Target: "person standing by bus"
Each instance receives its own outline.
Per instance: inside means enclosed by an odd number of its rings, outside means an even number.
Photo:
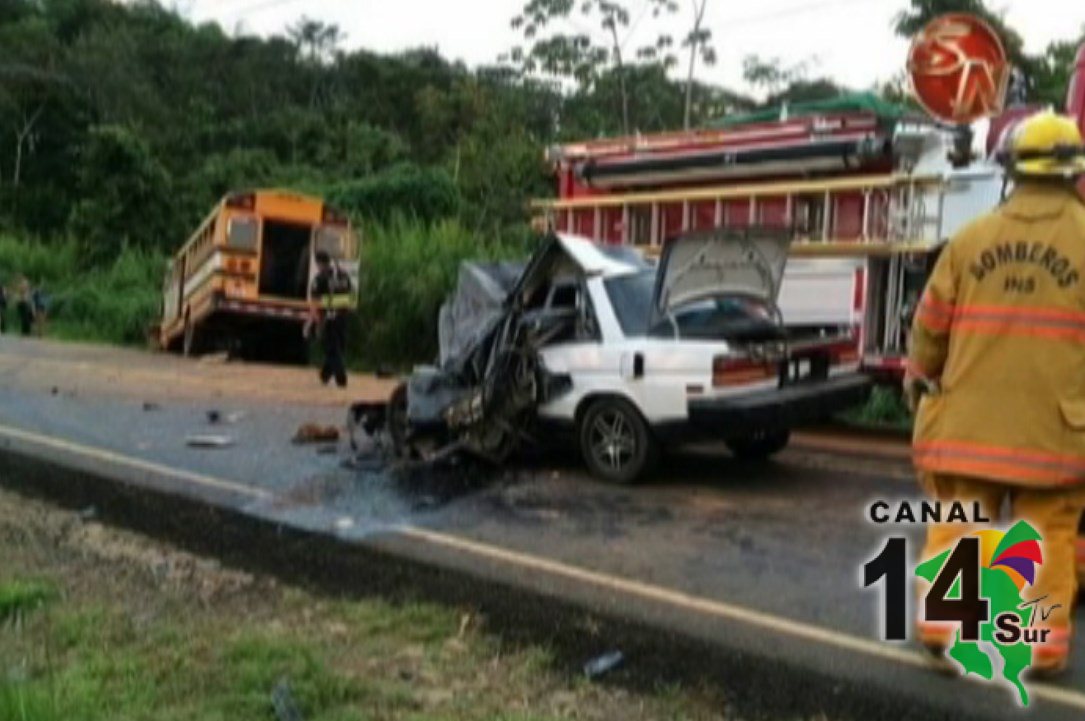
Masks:
[[[5,331],[6,316],[8,302],[7,298],[6,289],[1,280],[0,283],[0,335]]]
[[[31,307],[33,318],[34,332],[39,338],[45,335],[48,312],[49,299],[47,294],[40,285],[33,287],[30,295]]]
[[[334,377],[339,387],[346,387],[347,381],[345,361],[346,329],[349,309],[353,306],[351,278],[323,251],[316,251],[315,258],[317,272],[310,289],[310,318],[307,328],[318,323],[322,324],[324,360],[320,373],[321,382],[325,384]]]
[[[34,314],[31,299],[31,290],[29,282],[24,276],[18,282],[16,288],[16,309],[20,326],[20,331],[23,336],[30,336],[33,330]]]

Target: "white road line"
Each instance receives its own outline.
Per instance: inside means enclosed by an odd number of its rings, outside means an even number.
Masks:
[[[396,529],[402,535],[436,545],[550,575],[590,584],[598,588],[665,604],[685,610],[735,621],[801,639],[914,667],[930,668],[931,664],[924,656],[917,652],[763,612],[754,609],[696,596],[672,589],[595,571],[553,560],[412,526]],[[1030,684],[1030,690],[1037,697],[1075,708],[1085,709],[1085,694],[1055,686]]]
[[[105,450],[31,432],[0,424],[0,438],[6,437],[43,447],[71,454],[79,455],[99,461],[119,465],[135,470],[168,476],[174,479],[201,486],[224,490],[247,496],[255,500],[269,500],[274,498],[274,494],[264,489],[189,471],[183,470]]]
[[[691,595],[677,590],[588,569],[452,535],[412,526],[401,526],[394,531],[404,537],[489,560],[583,583],[607,590],[669,605],[680,609],[734,621],[842,650],[858,653],[919,668],[928,668],[928,661],[916,652],[737,605]],[[263,489],[145,461],[120,454],[10,427],[0,423],[0,437],[6,436],[54,449],[124,466],[170,476],[175,479],[197,485],[227,490],[249,496],[256,500],[271,500],[275,494]],[[1066,706],[1085,710],[1085,693],[1046,684],[1033,684],[1029,687],[1035,697]]]

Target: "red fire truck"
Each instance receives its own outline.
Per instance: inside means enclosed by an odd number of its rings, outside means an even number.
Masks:
[[[689,230],[757,225],[789,229],[795,239],[779,302],[787,325],[811,329],[850,326],[868,372],[891,380],[901,374],[910,315],[940,246],[968,221],[998,205],[1005,189],[1005,174],[994,156],[1009,128],[1038,108],[1015,106],[989,122],[985,147],[974,159],[969,152],[970,135],[865,94],[729,117],[706,129],[588,141],[551,148],[546,154],[557,178],[557,198],[534,203],[551,228],[608,243],[634,245],[651,254],[669,239]],[[1079,51],[1066,109],[1085,128],[1085,46]]]

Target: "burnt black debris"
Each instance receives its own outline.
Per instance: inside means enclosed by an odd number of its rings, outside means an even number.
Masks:
[[[439,358],[437,364],[418,368],[387,403],[358,403],[348,413],[352,449],[375,449],[401,461],[434,463],[464,454],[499,466],[521,448],[536,444],[535,407],[563,392],[567,385],[546,371],[538,361],[538,351],[546,344],[586,332],[575,308],[547,309],[545,301],[550,290],[561,281],[577,279],[579,270],[556,238],[547,239],[526,264],[464,262],[460,268],[457,289],[441,308],[439,320]],[[357,431],[373,441],[359,442]]]

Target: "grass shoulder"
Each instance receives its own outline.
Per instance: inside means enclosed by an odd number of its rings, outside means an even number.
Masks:
[[[669,688],[637,694],[558,673],[545,647],[511,647],[486,630],[485,621],[470,610],[423,603],[394,604],[379,600],[331,599],[234,570],[128,533],[81,521],[76,515],[0,492],[0,627],[0,718],[24,721],[123,719],[275,719],[274,698],[287,698],[307,721],[350,719],[555,719],[559,718],[686,719],[723,718],[725,705],[708,693]]]

